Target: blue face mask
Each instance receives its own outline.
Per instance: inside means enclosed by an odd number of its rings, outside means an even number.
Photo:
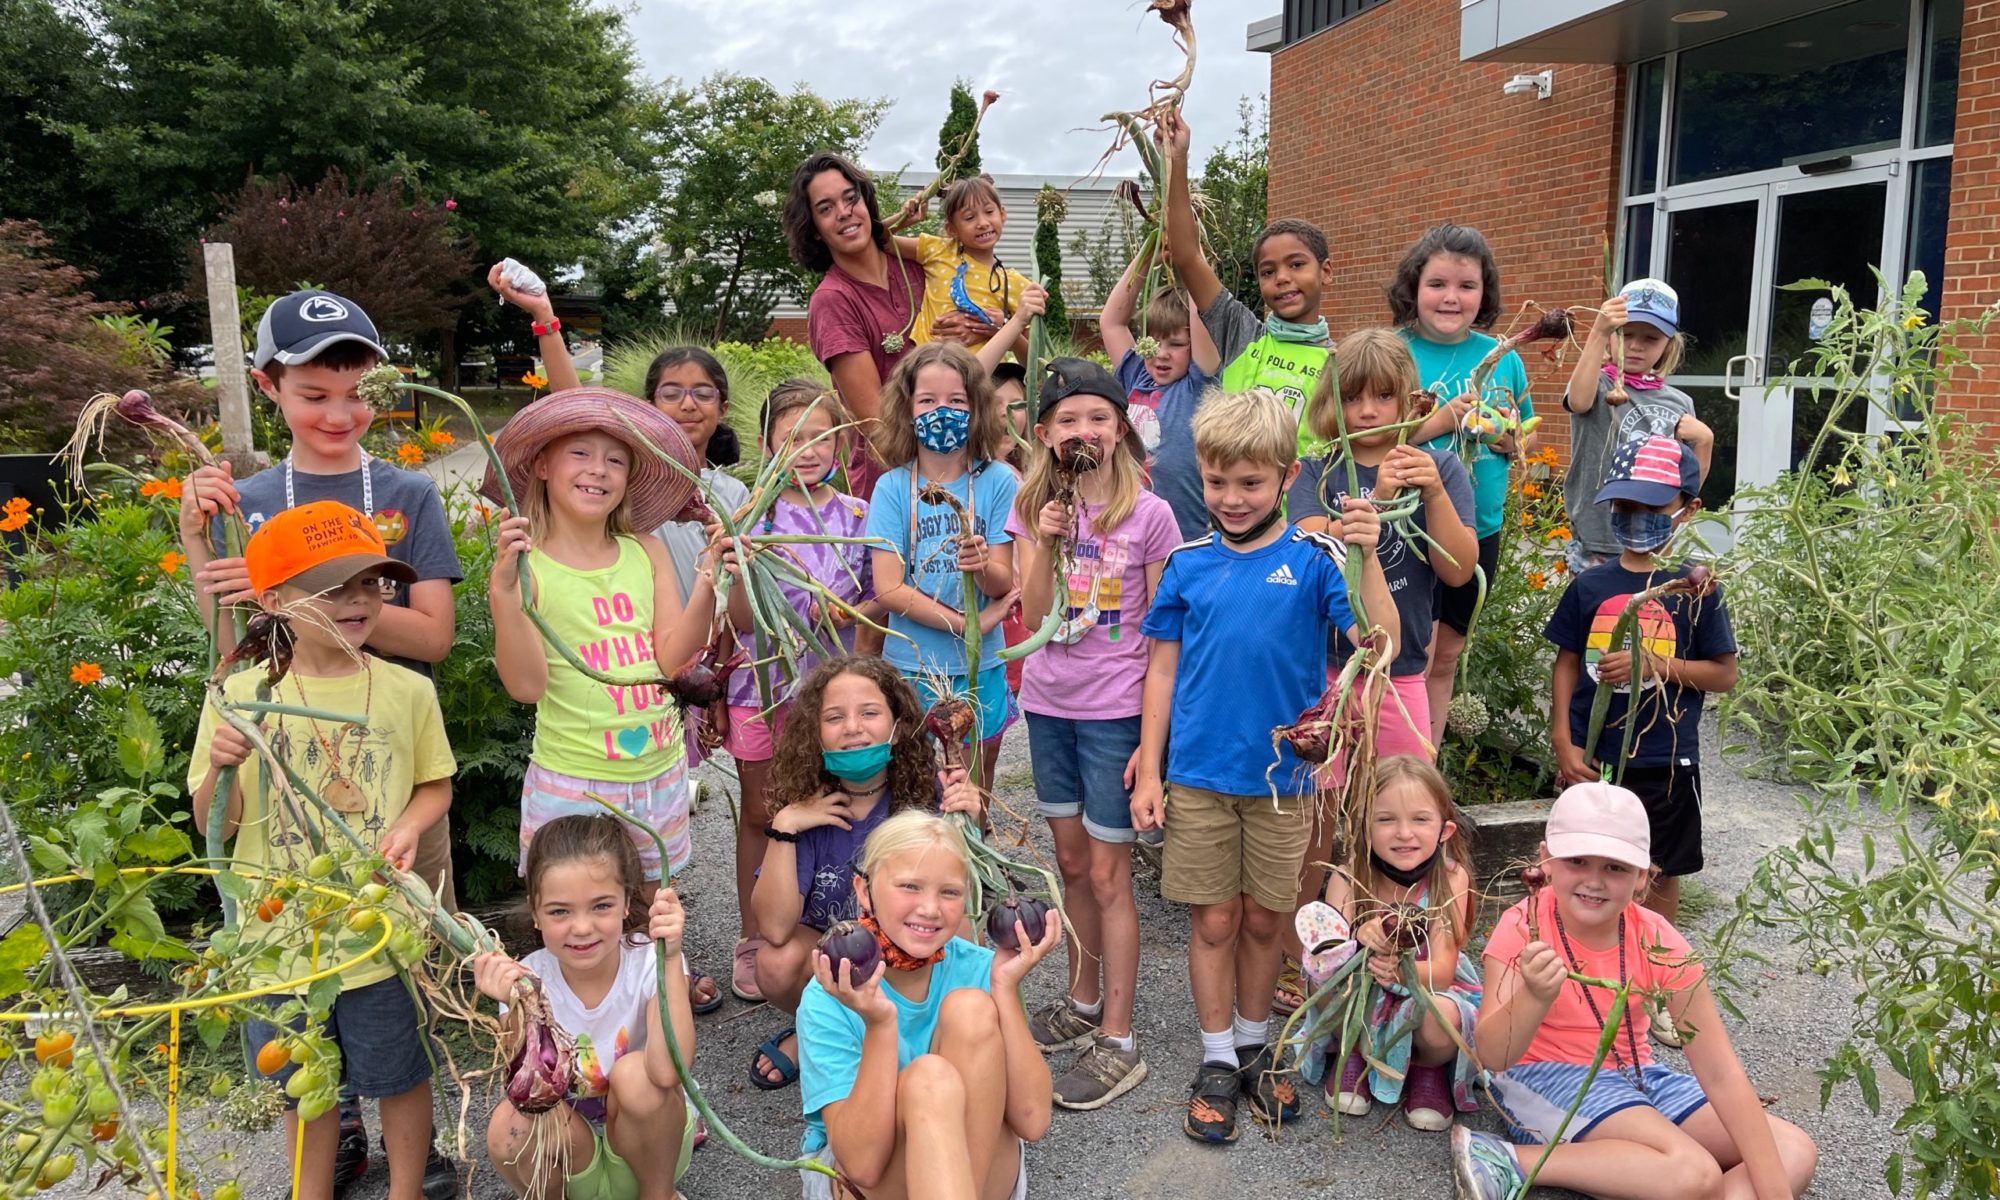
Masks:
[[[940,454],[951,454],[963,449],[969,440],[971,414],[968,410],[940,406],[915,418],[914,426],[919,443],[925,448]]]
[[[892,757],[892,744],[886,741],[878,744],[854,748],[822,750],[823,767],[837,779],[849,783],[858,783],[875,777],[886,769]]]
[[[1675,522],[1684,508],[1671,513],[1613,511],[1610,515],[1610,525],[1613,535],[1625,549],[1641,554],[1654,553],[1664,550],[1672,540],[1676,530]]]
[[[1321,317],[1310,323],[1288,321],[1271,312],[1265,319],[1266,332],[1277,341],[1304,344],[1325,344],[1329,339],[1329,328],[1325,318]]]

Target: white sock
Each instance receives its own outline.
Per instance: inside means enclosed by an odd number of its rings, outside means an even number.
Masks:
[[[1232,1030],[1226,1029],[1219,1032],[1201,1031],[1204,1062],[1234,1064],[1236,1057]]]
[[[1233,1017],[1233,1035],[1235,1048],[1259,1049],[1265,1044],[1268,1031],[1268,1018],[1250,1022],[1238,1012]]]
[[[1079,1015],[1095,1023],[1101,1016],[1103,1009],[1103,1002],[1102,997],[1095,1003],[1087,1005],[1071,997],[1069,1003],[1073,1010]]]
[[[1100,1034],[1100,1040],[1105,1043],[1122,1052],[1130,1052],[1136,1044],[1135,1034],[1129,1033],[1122,1036]],[[1204,1040],[1208,1035],[1204,1034]],[[1205,1052],[1207,1047],[1205,1041]]]

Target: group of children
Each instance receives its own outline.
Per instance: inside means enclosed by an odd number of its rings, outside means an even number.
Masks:
[[[1140,928],[1131,882],[1133,842],[1163,830],[1162,896],[1190,907],[1189,979],[1202,1052],[1182,1121],[1188,1137],[1226,1144],[1239,1136],[1239,1106],[1269,1126],[1303,1109],[1290,1057],[1272,1041],[1273,1007],[1296,1006],[1326,976],[1327,929],[1346,931],[1368,957],[1368,1031],[1342,1060],[1338,1042],[1303,1056],[1328,1104],[1349,1115],[1401,1103],[1412,1126],[1434,1132],[1490,1094],[1508,1138],[1454,1128],[1451,1155],[1462,1196],[1507,1197],[1581,1087],[1611,1003],[1610,978],[1651,996],[1652,1015],[1631,1017],[1539,1177],[1599,1196],[1798,1195],[1813,1167],[1812,1145],[1790,1124],[1765,1116],[1731,1049],[1688,944],[1671,927],[1678,876],[1701,869],[1697,743],[1702,696],[1733,684],[1735,649],[1719,593],[1688,588],[1645,600],[1639,662],[1610,635],[1632,596],[1687,572],[1662,556],[1696,510],[1709,439],[1684,395],[1665,384],[1679,350],[1677,300],[1656,280],[1605,303],[1563,400],[1570,415],[1574,576],[1549,627],[1554,749],[1569,786],[1549,820],[1545,886],[1503,916],[1478,960],[1471,945],[1479,888],[1464,824],[1433,762],[1480,572],[1506,549],[1500,529],[1511,459],[1522,450],[1465,432],[1479,403],[1531,414],[1525,369],[1510,352],[1473,395],[1473,370],[1495,345],[1499,271],[1483,238],[1443,225],[1416,243],[1387,289],[1393,327],[1333,338],[1318,313],[1334,269],[1324,236],[1308,222],[1275,220],[1257,242],[1258,317],[1222,286],[1202,255],[1186,182],[1188,131],[1171,113],[1159,123],[1170,168],[1165,239],[1178,286],[1140,296],[1135,263],[1104,305],[1101,330],[1114,364],[1049,362],[1034,397],[1003,360],[1045,297],[992,256],[1006,211],[982,180],[945,193],[945,236],[891,242],[870,192],[865,213],[894,251],[928,273],[917,342],[889,374],[877,415],[856,434],[839,392],[799,379],[760,398],[759,452],[792,457],[761,532],[844,538],[785,547],[792,561],[860,617],[826,615],[805,589],[784,599],[841,629],[840,653],[791,679],[758,647],[741,588],[729,589],[729,631],[751,659],[721,702],[685,721],[663,689],[594,680],[570,659],[614,672],[656,663],[665,673],[709,643],[718,574],[747,551],[681,517],[689,486],[645,448],[685,439],[724,506],[748,500],[724,469],[737,459],[728,378],[712,357],[670,349],[649,370],[643,398],[579,386],[547,297],[495,269],[494,286],[528,311],[556,390],[510,419],[495,442],[520,512],[498,512],[490,580],[495,669],[514,699],[537,706],[530,766],[521,791],[521,873],[543,947],[520,962],[488,955],[472,965],[484,994],[504,1001],[522,971],[541,979],[559,1022],[589,1048],[567,1108],[564,1191],[576,1200],[667,1200],[700,1139],[658,1037],[663,1014],[692,1056],[696,1016],[723,1003],[720,982],[685,962],[681,905],[670,882],[696,850],[688,836],[688,768],[717,745],[735,760],[743,804],[734,844],[739,933],[728,986],[790,1018],[758,1048],[748,1080],[765,1091],[798,1084],[807,1124],[801,1152],[837,1169],[873,1196],[1020,1198],[1028,1193],[1022,1146],[1047,1130],[1051,1107],[1093,1110],[1129,1092],[1148,1075],[1134,1026]],[[215,467],[190,478],[180,524],[203,600],[256,605],[288,669],[274,700],[367,715],[365,729],[274,713],[263,725],[270,745],[395,865],[416,871],[450,903],[447,823],[453,762],[424,666],[451,646],[451,585],[459,579],[442,507],[425,478],[370,459],[360,373],[388,357],[372,325],[351,301],[297,292],[271,306],[258,345],[254,376],[293,434],[286,460],[240,483]],[[1068,927],[988,949],[970,939],[971,865],[958,823],[986,809],[964,769],[942,769],[924,712],[941,694],[976,696],[972,751],[990,781],[1005,731],[1025,715],[1039,810],[1050,824]],[[406,991],[382,971],[345,976],[328,1024],[343,1053],[344,1083],[382,1099],[392,1196],[437,1198],[452,1168],[432,1150],[424,1021]],[[1389,658],[1364,834],[1336,847],[1336,822],[1320,810],[1347,764],[1309,765],[1271,732],[1314,705],[1348,657],[1369,644]],[[205,712],[189,776],[198,820],[223,803],[239,860],[295,868],[305,852],[290,814],[259,808],[250,740]],[[366,1169],[367,1137],[355,1111],[305,1124],[302,1194],[319,1200]],[[504,1103],[492,1116],[487,1147],[503,1178],[525,1194],[552,1150]],[[882,952],[864,979],[816,949],[824,931],[856,919]],[[1020,985],[1067,938],[1068,986],[1053,1004],[1023,1009]],[[1022,662],[1016,685],[998,659],[1008,618],[1055,635]],[[210,552],[210,525],[226,513],[254,532],[241,559]],[[1692,1077],[1652,1061],[1645,1033],[1685,1043]],[[877,460],[867,496],[841,491],[842,463]],[[663,837],[634,839],[590,798],[601,795]],[[1413,490],[1419,540],[1379,509]],[[1598,687],[1616,687],[1597,745],[1585,744]],[[968,674],[964,623],[978,622],[979,670]],[[1081,442],[1100,466],[1075,472],[1063,456]],[[219,770],[244,765],[228,796],[216,796]],[[665,962],[670,994],[662,1015],[653,974]],[[521,607],[531,579],[543,632]],[[1059,1076],[1044,1055],[1079,1050]],[[825,1195],[824,1175],[806,1173],[807,1195]]]

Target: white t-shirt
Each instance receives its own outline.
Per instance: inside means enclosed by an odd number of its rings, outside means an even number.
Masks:
[[[555,956],[546,948],[533,951],[521,960],[542,982],[555,1021],[575,1039],[577,1066],[573,1099],[586,1099],[608,1095],[611,1066],[624,1054],[642,1049],[646,1039],[646,1004],[656,995],[655,942],[627,939],[622,942],[618,973],[611,988],[596,1007],[584,1006],[569,985]]]

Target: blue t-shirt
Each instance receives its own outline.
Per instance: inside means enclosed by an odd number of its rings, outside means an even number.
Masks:
[[[853,1091],[861,1060],[864,1024],[860,1016],[829,995],[815,979],[806,984],[796,1015],[802,1107],[807,1127],[801,1142],[801,1155],[812,1156],[828,1143],[821,1111],[825,1106],[847,1099]],[[888,984],[886,972],[880,991],[895,1004],[898,1012],[898,1072],[922,1054],[929,1054],[943,1000],[951,992],[969,987],[989,992],[993,952],[958,937],[947,943],[944,959],[933,966],[928,991],[922,1002],[910,1001]]]
[[[1410,326],[1399,329],[1415,360],[1423,387],[1443,402],[1465,393],[1474,369],[1499,340],[1491,335],[1472,330],[1460,343],[1445,345],[1426,340]],[[1482,539],[1500,531],[1504,516],[1510,460],[1474,439],[1470,464],[1473,480],[1477,518],[1474,533]],[[1525,366],[1517,353],[1510,351],[1502,357],[1488,378],[1484,401],[1510,403],[1524,421],[1534,416]],[[1427,449],[1456,450],[1460,435],[1452,431],[1424,443]]]
[[[904,563],[904,582],[914,580],[919,590],[954,611],[962,611],[963,576],[956,563],[957,543],[962,521],[949,506],[927,504],[915,499],[914,464],[890,468],[878,481],[869,506],[867,533],[893,544]],[[994,547],[1012,541],[1005,527],[1020,482],[1005,463],[979,461],[966,474],[944,486],[967,507],[977,533]],[[910,638],[886,638],[884,658],[906,675],[925,670],[955,676],[967,674],[963,637],[925,625],[898,614],[891,614],[889,628]],[[981,640],[981,669],[996,665],[995,655],[1004,647],[1004,634],[997,625]],[[894,585],[892,581],[879,578],[874,582],[879,595]],[[979,598],[982,609],[995,598],[982,594]]]
[[[1631,596],[1656,584],[1686,575],[1685,566],[1644,574],[1627,570],[1616,559],[1578,574],[1563,594],[1545,630],[1545,637],[1559,649],[1578,653],[1583,662],[1570,707],[1571,743],[1583,748],[1597,687],[1597,662],[1604,654],[1630,646],[1611,646],[1613,628]],[[1727,609],[1719,585],[1706,596],[1670,595],[1642,606],[1637,618],[1645,647],[1662,657],[1691,661],[1707,660],[1738,652]],[[1639,766],[1698,765],[1698,731],[1705,693],[1695,688],[1649,680],[1638,706],[1638,722],[1630,764]],[[1594,755],[1601,764],[1614,763],[1622,745],[1630,686],[1614,691]]]
[[[888,817],[893,805],[886,793],[878,799],[873,810],[847,830],[835,825],[818,825],[799,834],[795,850],[798,887],[803,900],[799,923],[822,931],[841,920],[857,915],[852,882],[859,853],[868,836]]]
[[[1180,546],[1167,558],[1158,589],[1141,629],[1148,638],[1181,642],[1171,710],[1167,781],[1231,795],[1300,794],[1312,790],[1311,770],[1281,741],[1273,771],[1272,730],[1293,723],[1326,689],[1324,648],[1334,631],[1345,632],[1355,623],[1339,564],[1345,547],[1329,538],[1290,527],[1272,544],[1247,554],[1230,549],[1218,533]]]
[[[1149,489],[1169,503],[1183,538],[1197,538],[1209,529],[1209,522],[1192,433],[1192,419],[1211,380],[1192,360],[1185,375],[1163,388],[1156,386],[1136,350],[1128,350],[1117,365],[1116,380],[1129,391],[1128,419],[1148,451]]]

